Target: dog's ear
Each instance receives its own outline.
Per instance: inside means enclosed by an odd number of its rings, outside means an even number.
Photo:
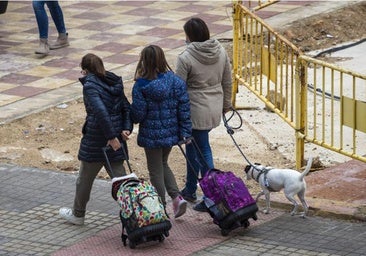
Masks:
[[[251,165],[247,165],[244,170],[246,172],[244,173],[248,173],[251,167]]]

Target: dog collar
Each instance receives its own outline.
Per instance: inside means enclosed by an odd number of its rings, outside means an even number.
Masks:
[[[266,187],[270,188],[270,187],[267,177],[267,173],[273,168],[265,168],[261,170],[260,170],[256,178],[254,178],[254,171],[252,171],[252,178],[256,180],[256,182],[258,182],[261,175],[264,174],[264,183]],[[253,168],[258,170],[257,168],[253,167]]]
[[[256,178],[254,178],[254,171],[252,171],[252,178],[256,180],[258,182],[261,175],[264,174],[265,174],[266,177],[266,173],[271,169],[266,168],[259,170],[257,168],[253,167],[255,169],[259,171],[259,172]]]

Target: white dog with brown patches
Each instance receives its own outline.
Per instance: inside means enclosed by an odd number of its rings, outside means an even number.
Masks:
[[[260,196],[265,195],[266,203],[266,208],[263,212],[267,214],[270,210],[270,192],[278,192],[283,189],[286,197],[294,206],[291,212],[291,215],[296,215],[298,208],[298,204],[295,199],[295,195],[297,195],[301,202],[304,210],[301,214],[302,218],[306,216],[308,212],[308,206],[305,200],[306,183],[304,178],[310,170],[312,165],[312,158],[310,158],[307,163],[305,170],[301,173],[295,170],[291,169],[279,169],[271,167],[266,167],[259,164],[247,165],[245,168],[246,175],[248,180],[253,179],[257,181],[261,185],[262,191],[256,197],[257,202]]]

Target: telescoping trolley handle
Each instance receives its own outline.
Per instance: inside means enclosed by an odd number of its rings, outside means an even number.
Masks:
[[[115,177],[115,176],[112,169],[111,164],[108,157],[107,152],[108,150],[112,150],[112,147],[108,145],[108,146],[102,148],[103,154],[104,154],[107,166],[111,173],[112,178]],[[125,157],[125,160],[127,164],[128,168],[131,174],[132,172],[133,174],[129,161],[127,153],[123,144],[122,142],[121,145],[121,149]]]
[[[204,165],[205,163],[205,168],[208,170],[212,169],[209,166],[197,144],[193,137],[187,137],[189,138],[185,138],[185,139],[178,142],[178,145],[181,151],[190,167],[193,171],[193,172],[196,176],[198,180],[201,179],[197,176],[200,175],[194,171],[194,169],[193,165],[189,159],[188,158],[182,146],[183,144],[187,144],[192,143],[192,144],[194,147],[199,156],[203,161]]]

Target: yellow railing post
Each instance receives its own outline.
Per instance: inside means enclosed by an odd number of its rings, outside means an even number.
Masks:
[[[236,107],[236,95],[238,92],[239,81],[236,77],[236,74],[238,74],[239,60],[239,39],[240,29],[241,15],[241,11],[238,5],[242,2],[240,1],[233,1],[233,50],[232,57],[233,61],[232,65],[233,73],[233,79],[232,84],[233,82],[232,91],[232,105],[235,109]]]
[[[295,94],[296,108],[295,133],[296,145],[296,169],[300,169],[302,167],[304,158],[304,143],[305,129],[307,113],[307,89],[306,72],[306,68],[300,58],[296,64],[296,90]]]

